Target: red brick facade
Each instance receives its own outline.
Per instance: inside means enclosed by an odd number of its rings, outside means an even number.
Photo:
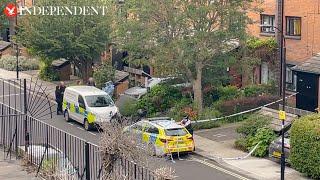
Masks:
[[[285,0],[285,7],[284,9],[285,13],[284,14],[287,18],[288,16],[295,17],[301,17],[301,37],[294,37],[286,36],[287,56],[287,60],[290,62],[294,62],[298,63],[302,62],[320,52],[320,0]],[[265,34],[261,33],[261,26],[260,28],[261,20],[261,14],[272,15],[276,15],[277,10],[276,5],[277,0],[265,0],[258,6],[263,9],[263,13],[249,13],[249,17],[255,22],[251,25],[249,25],[248,29],[249,33],[257,37],[263,38],[268,36]],[[287,21],[284,18],[284,27],[286,32]]]

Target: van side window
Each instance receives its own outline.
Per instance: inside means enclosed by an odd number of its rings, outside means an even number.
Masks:
[[[84,108],[85,110],[86,106],[85,108],[85,103],[83,98],[80,94],[78,97],[78,101],[79,107]]]

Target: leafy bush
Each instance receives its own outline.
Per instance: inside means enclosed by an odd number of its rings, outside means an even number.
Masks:
[[[210,119],[221,116],[221,113],[217,110],[212,107],[207,107],[209,108],[204,108],[200,114],[199,113],[198,119]]]
[[[256,114],[251,114],[236,130],[241,136],[240,138],[235,141],[235,147],[241,150],[246,151],[250,150],[255,146],[257,142],[255,141],[260,140],[261,140],[265,141],[261,144],[261,148],[259,144],[259,149],[257,149],[254,155],[261,157],[265,152],[262,150],[266,147],[264,146],[269,146],[271,140],[268,144],[264,142],[268,142],[263,138],[264,133],[269,134],[265,132],[261,132],[263,135],[259,134],[258,135],[259,131],[263,131],[260,129],[266,129],[269,124],[271,123],[272,119],[268,117]]]
[[[39,69],[39,60],[35,58],[27,58],[23,56],[19,56],[18,63],[19,69],[20,71],[33,70]],[[17,60],[15,56],[7,55],[5,55],[1,57],[0,62],[0,68],[2,68],[11,71],[15,71],[16,69],[16,60]]]
[[[276,87],[272,84],[263,84],[261,85],[252,85],[248,86],[243,89],[243,93],[245,97],[254,97],[262,95],[270,94],[274,94],[275,88]]]
[[[260,141],[260,143],[257,148],[252,154],[253,156],[260,157],[265,157],[268,153],[268,148],[270,144],[276,137],[276,135],[273,130],[269,128],[264,127],[259,129],[258,129],[256,134],[253,136],[249,137],[247,142],[248,147],[247,149],[248,151],[252,150]]]
[[[168,113],[168,116],[176,120],[177,121],[181,120],[186,114],[185,109],[185,108],[190,106],[191,104],[192,106],[192,99],[184,97],[185,98],[183,98],[175,103],[173,107],[171,107]]]
[[[237,133],[241,134],[242,137],[250,137],[255,135],[258,129],[265,127],[266,127],[271,123],[272,119],[268,117],[256,114],[252,114],[254,115],[249,116],[247,120],[244,121],[241,125],[241,126],[236,129]]]
[[[276,96],[264,95],[263,96],[253,97],[241,98],[225,101],[220,101],[216,103],[215,104],[215,108],[219,111],[224,115],[229,115],[235,113],[240,112],[258,107],[274,101],[279,99],[280,98]]]
[[[182,98],[182,95],[180,91],[176,88],[171,86],[163,85],[157,85],[151,89],[150,93],[144,96],[138,101],[137,106],[138,109],[143,109],[147,110],[147,116],[153,116],[160,112],[165,112],[175,105],[174,104]]]
[[[57,81],[59,80],[59,76],[57,72],[49,65],[52,64],[46,61],[40,63],[40,70],[39,75],[40,79],[47,81]]]
[[[254,37],[255,38],[249,38],[247,42],[246,43],[247,47],[250,49],[256,49],[264,47],[266,47],[271,50],[273,50],[277,48],[277,43],[275,39],[273,38],[262,39]]]
[[[115,70],[114,69],[110,63],[104,63],[96,69],[95,70],[93,74],[94,80],[95,78],[96,85],[98,88],[102,88],[106,82],[111,81],[114,79]]]
[[[218,88],[218,92],[219,100],[228,100],[237,98],[241,96],[241,91],[239,91],[239,89],[235,86],[225,86],[227,87],[222,87]]]
[[[136,105],[137,107],[136,103],[138,103],[134,100],[129,100],[129,99],[125,101],[119,110],[120,114],[127,117],[133,116],[137,114],[137,109]]]
[[[291,129],[290,140],[291,149],[290,161],[293,167],[297,170],[301,172],[314,179],[319,179],[320,177],[320,136],[320,117],[319,113],[314,115],[310,115],[303,117],[299,119],[294,122]]]
[[[237,139],[235,142],[235,148],[243,151],[247,151],[248,149],[248,139],[246,138],[240,137],[242,138]]]

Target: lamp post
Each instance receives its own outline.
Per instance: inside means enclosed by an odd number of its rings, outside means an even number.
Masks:
[[[284,114],[283,118],[280,118],[282,122],[282,127],[281,134],[282,138],[281,151],[281,180],[284,180],[285,166],[284,144],[284,137],[285,115],[285,111],[286,93],[285,95],[286,87],[286,43],[282,26],[280,29],[271,25],[261,25],[261,27],[273,28],[277,30],[281,34],[280,49],[280,56],[282,75],[280,85],[281,83],[282,105],[282,113]]]

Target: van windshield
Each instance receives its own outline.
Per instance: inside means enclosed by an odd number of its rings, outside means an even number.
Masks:
[[[90,96],[86,96],[85,98],[89,107],[102,107],[113,106],[114,104],[112,100],[109,96],[105,95],[94,95]]]

